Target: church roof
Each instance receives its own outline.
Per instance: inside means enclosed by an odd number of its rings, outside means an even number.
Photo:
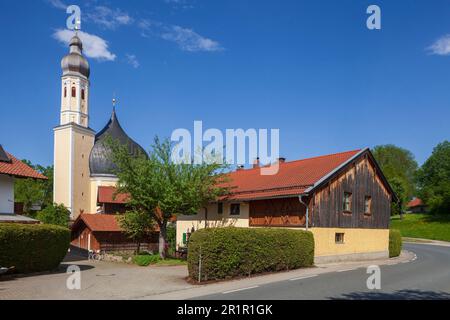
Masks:
[[[88,62],[86,58],[82,55],[83,47],[82,42],[76,34],[71,40],[69,45],[70,53],[63,58],[61,62],[61,67],[63,71],[63,75],[71,74],[75,73],[76,74],[80,74],[89,79],[90,73],[90,67]]]
[[[89,160],[90,172],[91,176],[104,176],[115,177],[114,172],[116,167],[112,160],[112,152],[109,146],[107,146],[105,141],[108,136],[117,141],[117,140],[123,145],[127,145],[130,155],[136,156],[140,154],[147,155],[144,149],[138,144],[130,138],[122,128],[116,114],[115,109],[113,109],[111,117],[106,126],[96,135],[95,142],[90,154]]]

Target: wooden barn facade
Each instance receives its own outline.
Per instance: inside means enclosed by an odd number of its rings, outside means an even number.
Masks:
[[[388,256],[389,227],[391,204],[396,197],[369,149],[351,151],[290,162],[280,159],[278,173],[274,175],[262,175],[259,166],[245,170],[241,169],[229,174],[232,194],[221,202],[212,204],[194,216],[180,216],[177,221],[177,245],[181,247],[186,245],[186,235],[200,228],[223,226],[252,227],[269,227],[307,229],[313,232],[315,240],[315,253],[317,261],[331,261],[353,259],[379,258]]]

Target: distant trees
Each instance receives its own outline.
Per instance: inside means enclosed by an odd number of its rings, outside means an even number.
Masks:
[[[393,204],[392,210],[392,214],[401,214],[404,209],[407,202],[410,199],[416,194],[416,186],[415,182],[418,165],[413,155],[410,151],[391,144],[376,146],[373,150],[373,154],[387,179],[400,201],[400,204]]]
[[[53,166],[49,166],[45,167],[40,165],[34,165],[28,160],[22,160],[22,161],[48,178],[48,180],[20,179],[16,179],[14,187],[15,199],[16,202],[23,203],[24,207],[24,212],[28,215],[33,215],[32,207],[36,204],[44,208],[49,205],[53,205]]]
[[[450,142],[446,140],[435,147],[431,155],[422,166],[418,172],[417,178],[419,190],[419,195],[424,202],[428,205],[432,213],[441,213],[450,214]]]

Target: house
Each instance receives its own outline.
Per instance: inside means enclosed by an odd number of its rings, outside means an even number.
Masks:
[[[261,175],[257,165],[250,169],[241,169],[228,174],[231,194],[218,203],[213,203],[194,216],[179,216],[177,220],[177,248],[185,246],[190,233],[201,228],[229,226],[244,227],[266,227],[287,228],[303,230],[307,229],[314,234],[316,261],[351,260],[388,257],[390,209],[392,201],[397,201],[396,196],[388,183],[370,150],[366,149],[345,152],[289,162],[279,158],[279,172],[275,175]]]
[[[0,223],[21,223],[34,224],[41,223],[37,220],[16,214],[14,196],[14,181],[17,179],[29,178],[46,180],[47,178],[26,164],[19,160],[11,154],[5,151],[3,147],[0,144]]]
[[[425,205],[421,199],[417,198],[413,198],[407,205],[407,213],[426,213],[428,210],[427,206]]]
[[[124,234],[118,222],[118,216],[111,214],[80,214],[72,226],[71,245],[77,248],[88,251],[91,250],[95,251],[114,252],[134,252],[137,248],[137,243],[133,242],[126,234]],[[157,251],[158,249],[158,232],[155,230],[148,238],[143,240],[140,246],[140,250]]]

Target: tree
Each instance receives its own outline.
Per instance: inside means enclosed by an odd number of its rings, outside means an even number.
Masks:
[[[450,214],[450,142],[446,140],[435,147],[431,155],[421,167],[418,173],[419,194],[422,199],[429,207],[432,213],[443,213]]]
[[[118,178],[118,193],[125,193],[130,195],[127,205],[134,211],[147,213],[158,225],[160,231],[159,236],[159,253],[162,259],[166,258],[167,240],[167,223],[172,217],[180,214],[187,215],[194,215],[209,203],[228,192],[228,187],[222,185],[225,181],[223,171],[227,166],[216,162],[212,163],[193,164],[177,163],[171,161],[171,142],[167,139],[161,142],[156,136],[149,158],[141,154],[137,156],[130,155],[128,148],[117,141],[107,140],[107,144],[111,147],[113,161],[116,166],[116,174]]]
[[[136,242],[137,246],[137,255],[140,251],[140,245],[143,240],[147,237],[154,228],[154,222],[149,214],[143,211],[128,211],[123,215],[118,217],[119,224],[128,236],[131,239]]]
[[[35,204],[39,204],[43,208],[53,204],[53,166],[44,167],[40,165],[33,165],[29,160],[21,160],[26,164],[41,173],[49,179],[45,180],[38,180],[29,178],[27,179],[16,179],[14,188],[15,200],[24,204],[24,212],[29,215],[32,215],[32,206]]]
[[[389,183],[398,197],[401,204],[394,205],[392,211],[395,212],[401,213],[408,200],[416,194],[416,188],[415,181],[418,165],[413,155],[410,151],[391,144],[376,146],[373,150],[373,154],[381,168]]]
[[[52,204],[45,207],[46,208],[37,213],[36,218],[40,221],[46,224],[58,225],[61,226],[68,227],[69,222],[70,218],[70,211],[63,205]]]

